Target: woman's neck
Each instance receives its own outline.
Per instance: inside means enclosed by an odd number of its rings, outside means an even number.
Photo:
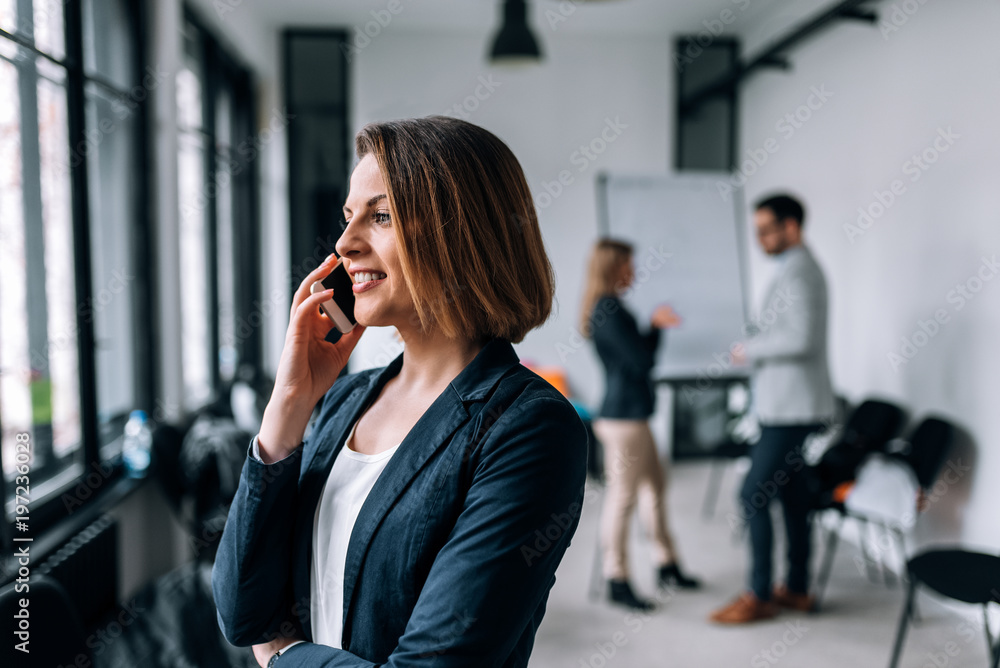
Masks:
[[[463,370],[477,355],[484,345],[479,342],[465,339],[449,339],[439,332],[424,334],[412,331],[408,332],[400,331],[400,336],[404,343],[403,363],[395,379],[400,386],[416,392],[433,391],[435,396]]]

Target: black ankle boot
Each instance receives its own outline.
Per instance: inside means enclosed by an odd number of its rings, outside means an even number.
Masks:
[[[679,587],[685,589],[698,589],[701,585],[699,580],[689,577],[683,574],[676,563],[672,563],[660,567],[658,571],[658,584],[662,588],[675,584]]]
[[[633,591],[628,580],[608,580],[609,590],[609,601],[623,605],[636,610],[649,611],[655,608],[654,604],[650,601],[638,598]]]

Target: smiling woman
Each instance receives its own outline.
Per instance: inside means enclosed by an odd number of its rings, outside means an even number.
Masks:
[[[554,276],[543,246],[531,193],[517,160],[504,143],[482,128],[457,119],[440,117],[369,124],[357,136],[357,153],[362,160],[352,179],[350,205],[358,185],[374,191],[363,207],[372,215],[391,217],[402,283],[410,289],[417,318],[424,326],[434,323],[450,338],[477,338],[489,334],[519,343],[528,331],[540,325],[549,317],[554,289]],[[350,224],[336,248],[346,258],[353,239]],[[344,214],[353,221],[349,205]]]
[[[252,645],[259,664],[271,666],[526,666],[557,567],[576,528],[583,499],[587,433],[573,406],[552,386],[520,363],[512,345],[548,319],[555,285],[528,187],[516,158],[500,140],[482,128],[452,118],[434,117],[368,125],[357,136],[358,157],[344,211],[347,225],[335,248],[352,277],[357,325],[334,344],[325,341],[330,322],[316,308],[331,292],[309,293],[309,287],[337,263],[333,254],[302,282],[295,295],[275,385],[258,436],[253,439],[214,565],[213,582],[220,626],[233,645]],[[387,366],[338,377],[367,326],[395,326],[405,350]],[[538,533],[554,537],[544,550],[535,550]],[[318,402],[320,411],[305,442],[302,437]]]

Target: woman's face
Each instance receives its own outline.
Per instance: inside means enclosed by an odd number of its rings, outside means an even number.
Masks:
[[[384,181],[374,157],[370,153],[360,161],[352,174],[349,194],[344,206],[344,214],[347,226],[335,247],[352,279],[355,296],[355,316],[358,322],[366,326],[387,326],[416,321],[412,297],[404,282],[397,247]]]
[[[634,278],[634,268],[631,256],[621,265],[621,274],[618,282],[617,287],[622,291],[631,286]]]

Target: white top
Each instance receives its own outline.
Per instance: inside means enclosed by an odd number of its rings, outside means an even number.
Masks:
[[[361,454],[349,448],[356,426],[355,422],[346,438],[344,446],[336,458],[323,489],[314,518],[310,591],[311,600],[310,607],[313,642],[342,650],[343,614],[343,583],[348,545],[353,528],[361,508],[375,483],[400,444],[374,455]],[[256,436],[253,440],[253,456],[260,461]]]
[[[356,422],[347,437],[344,445],[336,459],[326,482],[315,514],[313,536],[313,554],[310,585],[311,599],[311,618],[313,642],[342,649],[344,590],[344,575],[348,545],[359,512],[376,481],[400,444],[374,455],[362,454],[350,449]]]

